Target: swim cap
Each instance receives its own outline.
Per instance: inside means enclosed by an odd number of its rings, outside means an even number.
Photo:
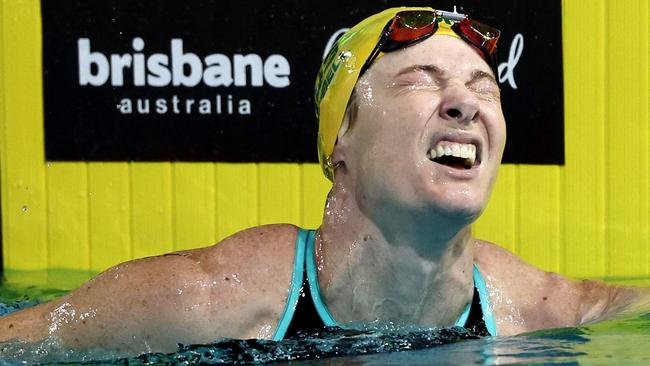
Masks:
[[[424,7],[399,7],[385,10],[362,21],[349,30],[337,40],[323,61],[316,79],[315,92],[315,109],[319,126],[317,146],[319,159],[323,172],[328,179],[333,181],[334,168],[330,160],[349,100],[360,74],[361,69],[377,44],[386,25],[398,12],[424,10],[431,11],[435,9]],[[453,22],[446,19],[439,19],[436,34],[448,35],[460,38],[451,28]]]

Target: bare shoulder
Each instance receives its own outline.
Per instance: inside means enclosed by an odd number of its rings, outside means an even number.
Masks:
[[[537,268],[526,262],[521,258],[504,248],[489,242],[475,239],[474,244],[475,262],[484,275],[497,279],[501,282],[507,283],[511,285],[515,285],[519,283],[526,283],[531,284],[531,281],[538,285],[550,281],[562,280],[562,278],[551,272],[546,272]],[[527,286],[528,290],[531,287]]]
[[[547,328],[573,326],[601,320],[614,316],[631,304],[638,295],[638,290],[610,285],[598,280],[573,280],[559,274],[542,270],[530,264],[502,247],[485,241],[474,240],[475,262],[484,276],[490,293],[490,299],[499,333],[503,335],[513,334]]]
[[[204,273],[218,291],[217,295],[222,305],[218,310],[223,322],[229,323],[231,328],[240,328],[237,333],[238,338],[250,337],[263,338],[269,337],[271,334],[263,334],[263,329],[274,330],[286,302],[287,292],[290,285],[295,254],[295,244],[298,228],[292,225],[278,224],[251,228],[237,233],[210,247],[178,253],[198,263]]]
[[[244,230],[213,246],[136,260],[118,265],[97,276],[63,298],[0,319],[0,340],[15,338],[35,341],[49,335],[58,336],[65,344],[75,347],[96,346],[111,349],[126,349],[136,352],[153,351],[167,352],[175,350],[177,343],[203,343],[224,337],[237,338],[270,338],[285,306],[292,271],[297,227],[289,225],[269,225]],[[61,323],[58,313],[80,314]]]
[[[287,224],[276,224],[254,227],[241,231],[226,238],[219,243],[212,246],[200,249],[176,253],[183,255],[189,255],[194,258],[204,261],[203,267],[207,271],[217,268],[223,269],[244,270],[248,267],[257,270],[261,267],[283,269],[293,262],[293,256],[298,227]]]
[[[157,314],[164,308],[168,313],[165,317],[180,326],[193,324],[193,335],[186,338],[195,342],[223,337],[244,339],[249,338],[271,338],[285,305],[293,268],[295,245],[298,228],[292,225],[278,224],[250,228],[239,232],[210,247],[172,253],[159,257],[151,258],[152,264],[148,269],[150,273],[155,262],[155,273],[168,273],[167,278],[152,282],[169,290],[155,290],[159,295]],[[176,306],[181,301],[186,307]]]

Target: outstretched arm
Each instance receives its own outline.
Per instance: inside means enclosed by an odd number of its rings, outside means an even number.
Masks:
[[[35,341],[51,336],[59,337],[64,344],[81,349],[92,347],[120,350],[132,353],[176,350],[177,343],[204,343],[226,337],[235,338],[269,338],[284,305],[291,271],[295,227],[275,225],[251,229],[237,234],[212,247],[131,261],[111,268],[62,298],[0,318],[0,341],[17,338],[28,341]]]
[[[642,289],[617,286],[594,280],[576,281],[555,273],[543,271],[525,262],[520,258],[504,249],[490,243],[477,241],[476,247],[477,263],[485,275],[499,335],[510,335],[542,329],[574,326],[601,321],[634,309],[641,310],[645,303],[645,310],[650,309],[649,291]]]

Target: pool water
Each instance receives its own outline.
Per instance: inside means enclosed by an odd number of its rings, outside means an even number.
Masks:
[[[512,337],[477,337],[462,328],[424,329],[396,326],[392,324],[373,324],[361,330],[346,330],[327,328],[316,334],[302,335],[279,342],[256,340],[227,340],[201,345],[180,345],[177,352],[169,354],[147,354],[135,357],[104,350],[91,350],[82,353],[60,347],[54,338],[34,344],[15,342],[0,342],[0,366],[41,363],[69,363],[149,365],[154,364],[210,364],[287,363],[301,365],[321,364],[346,365],[383,365],[387,364],[412,365],[606,365],[650,365],[650,313],[639,316],[620,318],[588,326],[541,331]],[[0,316],[24,307],[31,306],[39,301],[47,301],[62,295],[71,287],[69,283],[56,287],[27,285],[23,282],[5,282],[0,288]]]

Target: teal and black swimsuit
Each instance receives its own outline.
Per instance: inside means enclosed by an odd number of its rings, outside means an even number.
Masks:
[[[300,331],[306,332],[319,329],[325,326],[339,326],[332,316],[322,298],[317,277],[316,263],[314,253],[315,231],[299,229],[296,241],[294,267],[288,299],[272,340],[281,340]],[[464,311],[455,323],[456,326],[464,327],[479,335],[496,335],[496,327],[491,307],[489,303],[487,288],[484,279],[475,264],[473,271],[474,287],[474,295],[472,303],[467,305]]]

